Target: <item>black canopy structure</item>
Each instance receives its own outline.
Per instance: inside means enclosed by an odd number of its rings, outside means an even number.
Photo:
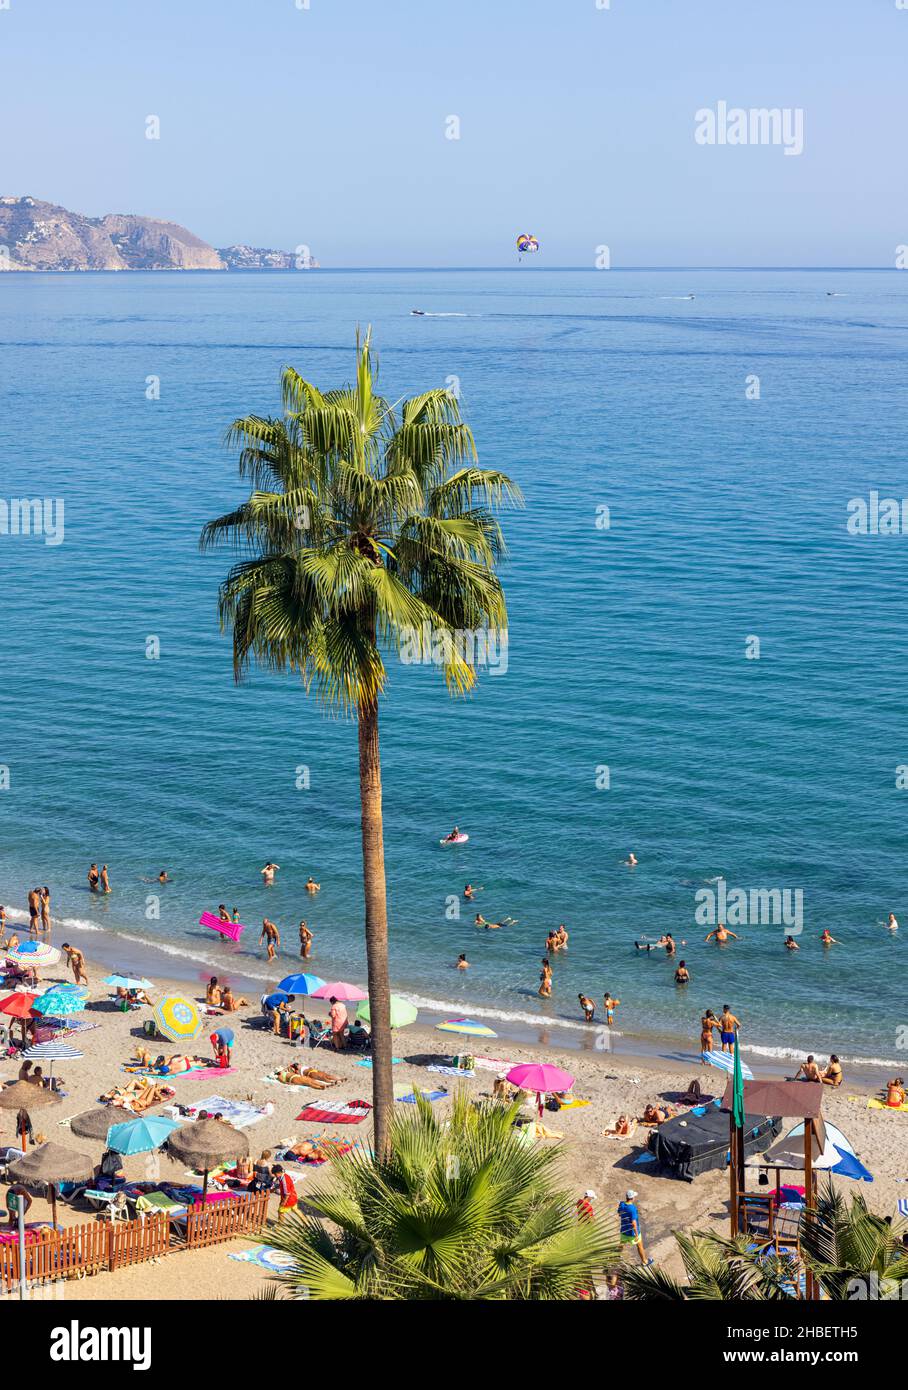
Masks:
[[[729,1122],[727,1113],[711,1103],[700,1116],[691,1112],[667,1121],[652,1131],[648,1141],[648,1148],[660,1166],[677,1178],[690,1181],[703,1172],[726,1168],[729,1156]],[[770,1115],[746,1114],[744,1128],[746,1154],[763,1151],[781,1131],[781,1119]]]

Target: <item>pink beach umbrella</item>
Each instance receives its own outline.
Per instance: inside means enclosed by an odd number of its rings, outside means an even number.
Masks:
[[[367,993],[361,990],[355,985],[341,981],[336,981],[325,984],[311,994],[310,998],[328,999],[333,998],[343,1002],[359,1002],[368,998]]]
[[[572,1088],[574,1081],[574,1076],[550,1064],[529,1063],[516,1066],[509,1071],[506,1078],[509,1082],[523,1090],[536,1092],[539,1116],[543,1114],[543,1094],[551,1092],[562,1092]]]

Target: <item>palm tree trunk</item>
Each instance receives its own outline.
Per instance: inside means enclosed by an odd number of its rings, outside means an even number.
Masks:
[[[376,1155],[385,1155],[389,1146],[389,1127],[393,1108],[392,1047],[390,1020],[390,984],[389,980],[387,902],[383,839],[382,799],[377,700],[371,699],[360,704],[358,714],[362,847],[365,903],[365,931],[371,1019],[374,1139]]]

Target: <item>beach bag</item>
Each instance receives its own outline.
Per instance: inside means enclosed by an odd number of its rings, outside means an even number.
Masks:
[[[150,1018],[143,1021],[143,1036],[150,1038],[154,1038],[156,1035],[156,1024],[154,1018]]]

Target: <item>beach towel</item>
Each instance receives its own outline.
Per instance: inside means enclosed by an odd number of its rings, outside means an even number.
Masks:
[[[875,1098],[867,1098],[859,1096],[848,1096],[847,1100],[852,1103],[866,1106],[866,1108],[885,1111],[889,1113],[908,1113],[908,1104],[903,1104],[897,1107],[888,1105],[884,1102]]]
[[[371,1104],[363,1100],[340,1101],[327,1101],[321,1105],[307,1105],[295,1119],[302,1121],[326,1124],[355,1124],[365,1120],[372,1108]]]
[[[466,1077],[470,1078],[475,1077],[475,1071],[460,1068],[452,1066],[434,1064],[427,1066],[427,1071],[437,1073],[458,1077]]]
[[[367,1056],[357,1061],[355,1065],[366,1068],[372,1068],[373,1064],[372,1058]],[[398,1057],[391,1057],[392,1064],[397,1064],[401,1063],[403,1059]]]
[[[176,1117],[183,1121],[195,1119],[199,1111],[204,1110],[210,1115],[220,1113],[227,1122],[239,1129],[243,1129],[261,1121],[269,1112],[244,1101],[230,1100],[218,1095],[214,1095],[193,1103],[188,1116],[178,1114]]]
[[[567,1098],[556,1101],[556,1107],[559,1111],[564,1110],[584,1107],[590,1104],[589,1100],[569,1095]]]
[[[157,1080],[165,1080],[169,1083],[172,1080],[190,1076],[195,1079],[218,1078],[235,1073],[237,1069],[232,1067],[224,1068],[201,1064],[195,1065],[184,1071],[171,1073],[161,1073],[137,1065],[125,1064],[120,1069],[137,1076]]]
[[[273,1273],[278,1273],[293,1269],[295,1265],[294,1256],[266,1245],[259,1245],[250,1250],[229,1254],[228,1258],[235,1261],[244,1262],[255,1264]]]
[[[416,1104],[416,1099],[415,1090],[418,1089],[421,1096],[425,1099],[431,1102],[448,1098],[448,1092],[442,1089],[438,1090],[428,1091],[422,1088],[417,1088],[404,1086],[400,1088],[405,1093],[397,1094],[398,1086],[395,1086],[395,1099],[402,1102]]]
[[[908,1218],[908,1199],[898,1199],[897,1206],[898,1213],[901,1217]]]
[[[497,1072],[511,1069],[514,1064],[510,1059],[500,1059],[476,1056],[474,1059],[474,1066],[479,1069],[496,1071]]]

